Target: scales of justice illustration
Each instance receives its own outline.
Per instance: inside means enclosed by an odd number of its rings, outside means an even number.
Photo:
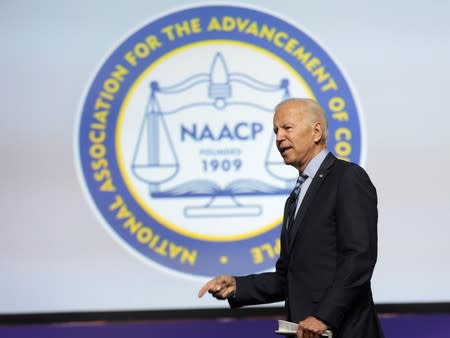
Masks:
[[[148,186],[149,195],[153,199],[173,199],[186,198],[193,205],[184,205],[184,216],[188,218],[203,217],[240,217],[261,215],[262,207],[254,197],[260,196],[277,195],[287,196],[295,183],[296,173],[288,170],[277,150],[271,123],[269,127],[271,136],[267,138],[267,144],[262,144],[258,147],[265,153],[263,162],[265,173],[271,177],[270,183],[256,177],[241,177],[225,183],[219,179],[205,178],[200,171],[197,175],[170,187],[167,187],[189,163],[180,163],[177,148],[173,141],[173,129],[169,128],[167,119],[189,110],[198,109],[209,109],[211,122],[215,119],[214,113],[231,107],[242,110],[242,116],[249,109],[273,116],[273,110],[276,104],[289,97],[289,80],[285,78],[280,79],[277,84],[267,84],[243,73],[229,72],[225,59],[221,52],[215,52],[208,72],[195,74],[173,85],[162,87],[159,81],[149,81],[150,93],[147,101],[134,152],[131,168],[133,175]],[[182,95],[187,91],[191,91],[191,95]],[[196,198],[201,204],[194,204]],[[172,107],[165,107],[164,102]],[[195,149],[191,151],[195,154]]]

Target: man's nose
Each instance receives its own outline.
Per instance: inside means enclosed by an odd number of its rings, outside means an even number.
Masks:
[[[276,132],[276,137],[275,137],[277,142],[281,142],[284,138],[284,133],[283,135],[282,130],[281,132],[280,130]]]

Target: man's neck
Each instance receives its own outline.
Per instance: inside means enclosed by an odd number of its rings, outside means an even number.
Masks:
[[[323,150],[326,148],[326,145],[321,145],[314,148],[311,154],[305,163],[298,168],[297,168],[301,174],[302,173],[303,173],[305,169],[311,161],[313,159]]]

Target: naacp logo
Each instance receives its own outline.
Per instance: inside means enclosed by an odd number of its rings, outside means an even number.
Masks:
[[[122,242],[144,257],[161,266],[184,273],[207,276],[223,273],[241,274],[265,270],[273,267],[280,250],[279,236],[285,199],[294,185],[297,174],[294,168],[284,165],[276,148],[272,128],[273,107],[283,99],[294,96],[314,98],[324,107],[329,118],[329,149],[341,158],[360,163],[362,157],[360,120],[357,107],[348,84],[335,63],[316,41],[295,26],[279,18],[254,9],[230,6],[201,6],[178,11],[152,21],[132,34],[109,55],[94,78],[81,109],[78,131],[77,157],[82,180],[99,214]]]

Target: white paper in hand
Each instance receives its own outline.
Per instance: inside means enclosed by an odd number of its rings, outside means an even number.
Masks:
[[[296,335],[298,324],[291,322],[283,320],[278,320],[278,329],[274,332],[281,335]],[[332,332],[329,330],[327,330],[321,334],[321,338],[322,337],[332,338]]]

